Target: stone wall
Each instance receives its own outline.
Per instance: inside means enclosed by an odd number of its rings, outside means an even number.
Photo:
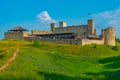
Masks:
[[[81,45],[94,44],[104,44],[104,40],[103,39],[99,40],[95,40],[85,39],[80,40],[82,39],[74,40],[76,39],[67,39],[69,40],[65,39],[60,40],[58,39],[59,40],[55,39],[40,39],[40,41],[47,42],[49,42],[61,44],[77,44]]]
[[[5,39],[17,39],[22,40],[23,38],[23,32],[5,32]]]
[[[82,45],[91,44],[104,44],[104,39],[97,40],[93,39],[82,39]]]
[[[23,32],[23,37],[27,37],[32,34],[28,32]]]
[[[60,39],[62,40],[58,39],[40,39],[36,37],[37,38],[24,38],[27,40],[32,41],[36,39],[38,39],[43,42],[48,42],[60,44],[77,44],[81,45],[94,44],[104,44],[104,40],[103,39],[99,40],[95,40],[83,39],[82,40],[80,39],[77,40],[73,39]]]
[[[23,38],[28,36],[30,33],[28,32],[5,32],[4,36],[5,34],[5,39],[16,39],[23,40]]]
[[[55,28],[54,34],[55,33],[77,33],[83,35],[87,34],[88,29],[87,25],[84,25],[80,26],[73,26],[63,27],[59,27]]]
[[[32,34],[52,34],[52,31],[46,31],[42,30],[44,31],[36,30],[32,30]]]
[[[40,39],[38,37],[34,37],[33,35],[32,37],[28,36],[30,37],[25,37],[22,39],[28,41],[32,42],[37,39]]]
[[[68,39],[61,39],[63,40],[57,39],[40,39],[40,41],[47,42],[55,43],[62,44],[82,44],[81,40]]]
[[[57,27],[53,22],[51,25],[51,31],[54,33],[76,33],[82,36],[86,36],[85,37],[89,35],[96,35],[96,32],[94,26],[94,21],[91,19],[89,19],[86,25],[79,25],[75,26],[77,25],[73,26],[68,26],[67,27],[66,22],[61,22],[59,23],[59,27]]]

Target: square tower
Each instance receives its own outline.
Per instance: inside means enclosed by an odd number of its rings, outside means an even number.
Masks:
[[[59,27],[67,27],[67,26],[66,22],[59,22]]]
[[[95,33],[94,24],[94,20],[90,19],[88,21],[88,35],[94,35]]]

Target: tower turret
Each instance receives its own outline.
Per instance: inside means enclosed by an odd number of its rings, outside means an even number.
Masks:
[[[88,35],[94,35],[95,33],[94,24],[94,20],[90,19],[88,21]]]

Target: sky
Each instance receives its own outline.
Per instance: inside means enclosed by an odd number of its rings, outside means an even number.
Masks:
[[[116,30],[116,35],[119,39],[120,37],[120,15],[120,0],[0,0],[0,39],[4,39],[4,32],[6,32],[8,30],[17,26],[20,26],[30,31],[33,30],[50,30],[50,24],[51,22],[55,22],[58,26],[58,22],[61,21],[66,21],[67,23],[67,25],[76,25],[87,24],[87,20],[90,18],[92,18],[95,22],[95,28],[97,29],[97,33],[100,34],[100,30],[109,27],[114,26]],[[89,15],[88,17],[88,13],[91,13],[90,17]]]

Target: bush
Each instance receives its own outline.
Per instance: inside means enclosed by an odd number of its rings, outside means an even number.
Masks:
[[[40,46],[40,41],[38,40],[34,40],[33,46],[37,46],[36,47]]]
[[[96,49],[97,47],[97,45],[96,44],[92,44],[93,46],[92,47]]]
[[[0,59],[4,57],[5,55],[4,54],[0,54]]]
[[[118,38],[116,38],[116,42],[120,43],[120,39]]]
[[[118,47],[117,46],[113,46],[112,48],[113,50],[118,51]]]

